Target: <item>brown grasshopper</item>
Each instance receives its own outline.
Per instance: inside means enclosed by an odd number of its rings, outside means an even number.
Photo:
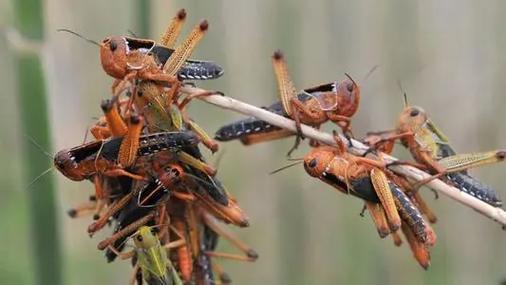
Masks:
[[[384,237],[390,233],[395,233],[402,225],[415,239],[417,244],[421,244],[426,251],[435,244],[436,238],[435,233],[425,221],[418,209],[404,193],[400,186],[395,184],[391,178],[394,174],[388,171],[385,163],[378,161],[353,155],[347,152],[345,144],[336,136],[337,147],[325,146],[313,148],[304,158],[304,168],[308,174],[329,184],[341,192],[353,195],[363,199],[376,225],[380,237]],[[429,259],[416,259],[425,269],[429,264]]]
[[[114,36],[104,39],[100,44],[100,57],[103,69],[109,75],[117,79],[112,86],[114,95],[119,94],[124,88],[127,83],[134,79],[151,80],[173,84],[178,83],[177,72],[183,66],[195,47],[205,34],[208,28],[208,22],[204,20],[194,27],[187,39],[171,53],[165,63],[162,63],[161,52],[157,48],[155,41],[121,36]],[[168,33],[174,33],[174,31],[169,30]]]
[[[358,108],[360,100],[360,90],[358,85],[347,75],[348,79],[338,82],[325,84],[302,90],[298,95],[287,70],[287,66],[282,53],[278,51],[274,53],[272,62],[278,85],[280,101],[266,108],[268,110],[277,114],[294,119],[298,130],[297,139],[295,145],[289,152],[289,155],[296,148],[300,140],[300,124],[303,123],[318,128],[322,124],[330,120],[340,126],[345,134],[350,134],[350,118],[354,115]],[[286,137],[294,134],[286,130],[282,130],[266,122],[252,118],[248,118],[222,127],[216,133],[215,139],[222,141],[226,141],[236,139],[240,139],[245,145]]]

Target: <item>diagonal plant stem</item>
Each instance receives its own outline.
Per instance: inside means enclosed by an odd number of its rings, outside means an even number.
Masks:
[[[200,100],[222,108],[234,111],[248,116],[252,116],[265,121],[278,127],[296,132],[297,130],[294,121],[265,110],[229,97],[217,95],[202,97],[198,97]],[[506,229],[506,213],[503,209],[494,207],[454,187],[449,185],[438,179],[434,179],[425,185],[464,205],[473,209],[491,219],[499,223]],[[302,125],[302,132],[306,137],[314,139],[328,145],[336,145],[332,134],[319,131],[307,125]],[[404,175],[417,181],[430,177],[430,175],[414,167],[401,165],[390,166],[390,169],[397,173]],[[361,155],[367,150],[367,146],[356,140],[352,140],[353,147],[348,148],[350,152],[357,155]],[[182,92],[189,94],[194,94],[206,91],[200,88],[188,87],[183,87]],[[384,154],[382,155],[387,163],[398,160],[394,157]]]

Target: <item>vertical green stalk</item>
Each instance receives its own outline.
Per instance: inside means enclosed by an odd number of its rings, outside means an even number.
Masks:
[[[29,189],[27,194],[31,217],[31,229],[34,267],[36,284],[51,284],[56,285],[61,284],[61,259],[60,240],[57,227],[54,187],[53,177],[48,175],[38,181]],[[40,57],[35,53],[18,53],[15,60],[17,67],[17,88],[18,92],[21,133],[26,134],[34,138],[44,149],[49,150],[51,145],[47,108],[44,74]],[[44,38],[43,3],[39,0],[14,0],[14,5],[18,30],[25,39],[37,42],[42,42]],[[29,181],[51,166],[51,160],[44,156],[39,149],[33,147],[27,140],[23,139],[24,144],[21,149],[23,153],[23,171],[25,180]]]
[[[137,6],[137,13],[136,17],[138,20],[138,30],[139,34],[138,36],[145,38],[149,38],[150,36],[150,17],[151,1],[149,0],[135,0],[137,3],[136,8]]]

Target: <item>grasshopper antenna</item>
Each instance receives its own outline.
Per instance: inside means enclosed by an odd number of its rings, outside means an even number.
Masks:
[[[53,160],[53,155],[51,154],[47,151],[38,143],[30,136],[26,134],[24,134],[24,137],[27,139],[35,146],[44,154],[51,160]]]
[[[52,166],[51,167],[47,169],[40,174],[29,183],[25,188],[25,190],[29,189],[30,187],[43,177],[54,169]]]
[[[282,167],[270,172],[269,174],[272,175],[277,173],[294,166],[299,164],[303,163],[303,160],[302,159],[295,162]],[[294,158],[293,160],[295,160]]]
[[[301,161],[305,158],[287,158],[288,161]]]
[[[133,37],[138,38],[138,37],[135,32],[129,29],[127,31],[129,35]]]
[[[349,78],[355,86],[355,87],[358,86],[357,84],[353,79],[348,73],[344,73],[347,78],[348,76],[348,80]]]
[[[100,46],[101,45],[97,42],[93,40],[87,38],[71,30],[67,29],[57,29],[58,32],[66,32],[74,35],[82,39],[83,39],[88,42],[94,44],[98,46]]]
[[[381,66],[377,64],[375,65],[368,71],[364,77],[364,81],[365,81]]]
[[[402,84],[400,80],[397,80],[397,83],[398,87],[403,95],[404,99],[404,107],[408,107],[409,106],[407,97],[407,93],[405,91],[402,86]]]

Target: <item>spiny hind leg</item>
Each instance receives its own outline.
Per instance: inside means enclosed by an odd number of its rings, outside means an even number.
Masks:
[[[184,24],[186,17],[186,13],[185,9],[180,9],[182,10],[179,10],[175,17],[172,18],[166,30],[162,35],[160,41],[161,45],[165,46],[169,48],[173,48]]]
[[[208,27],[208,23],[205,19],[192,29],[189,35],[184,42],[179,45],[174,52],[167,61],[163,67],[163,72],[169,75],[175,76],[178,70],[182,67],[185,62],[190,56],[197,45],[207,32]]]
[[[118,155],[118,162],[121,167],[129,167],[134,164],[137,157],[137,153],[139,146],[139,141],[144,124],[143,125],[144,119],[140,116],[131,116],[129,122],[128,126],[128,130],[121,143]]]
[[[373,185],[377,195],[385,211],[386,216],[388,220],[391,231],[394,232],[400,228],[401,224],[401,219],[397,210],[395,203],[389,184],[388,180],[384,172],[377,168],[373,168],[370,173],[371,181]]]

